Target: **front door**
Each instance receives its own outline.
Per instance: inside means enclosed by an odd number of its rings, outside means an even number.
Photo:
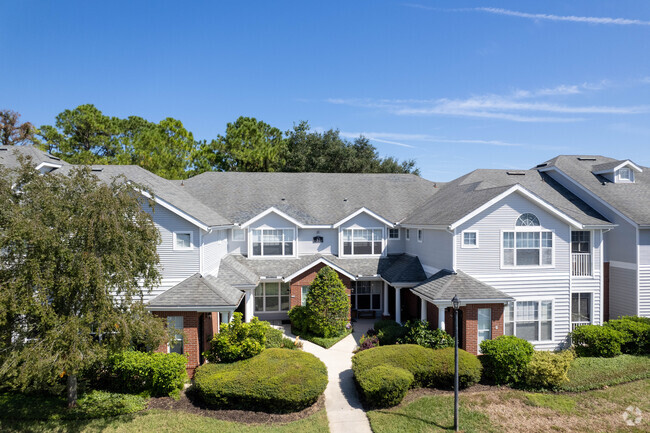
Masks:
[[[478,311],[478,328],[477,332],[478,338],[478,353],[481,353],[480,349],[480,345],[482,341],[491,339],[491,308],[479,308]]]

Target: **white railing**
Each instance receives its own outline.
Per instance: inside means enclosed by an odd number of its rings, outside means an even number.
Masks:
[[[584,325],[589,325],[590,323],[589,321],[586,321],[582,322],[572,322],[571,325],[571,331],[573,331],[578,327]]]
[[[572,253],[572,276],[592,276],[591,261],[591,253]]]

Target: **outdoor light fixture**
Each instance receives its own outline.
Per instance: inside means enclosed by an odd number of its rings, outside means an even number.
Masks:
[[[455,295],[451,301],[454,309],[454,329],[455,351],[455,362],[454,385],[454,431],[458,431],[458,405],[459,398],[458,394],[459,386],[459,378],[458,343],[458,311],[460,304],[459,298]]]

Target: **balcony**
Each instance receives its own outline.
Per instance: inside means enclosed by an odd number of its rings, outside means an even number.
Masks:
[[[572,253],[572,276],[592,276],[592,262],[590,253]]]

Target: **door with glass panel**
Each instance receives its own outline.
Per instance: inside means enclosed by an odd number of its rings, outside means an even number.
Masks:
[[[478,350],[480,354],[480,345],[482,341],[491,339],[491,308],[482,308],[478,310],[478,318],[477,322],[478,330],[477,334],[478,336]]]

